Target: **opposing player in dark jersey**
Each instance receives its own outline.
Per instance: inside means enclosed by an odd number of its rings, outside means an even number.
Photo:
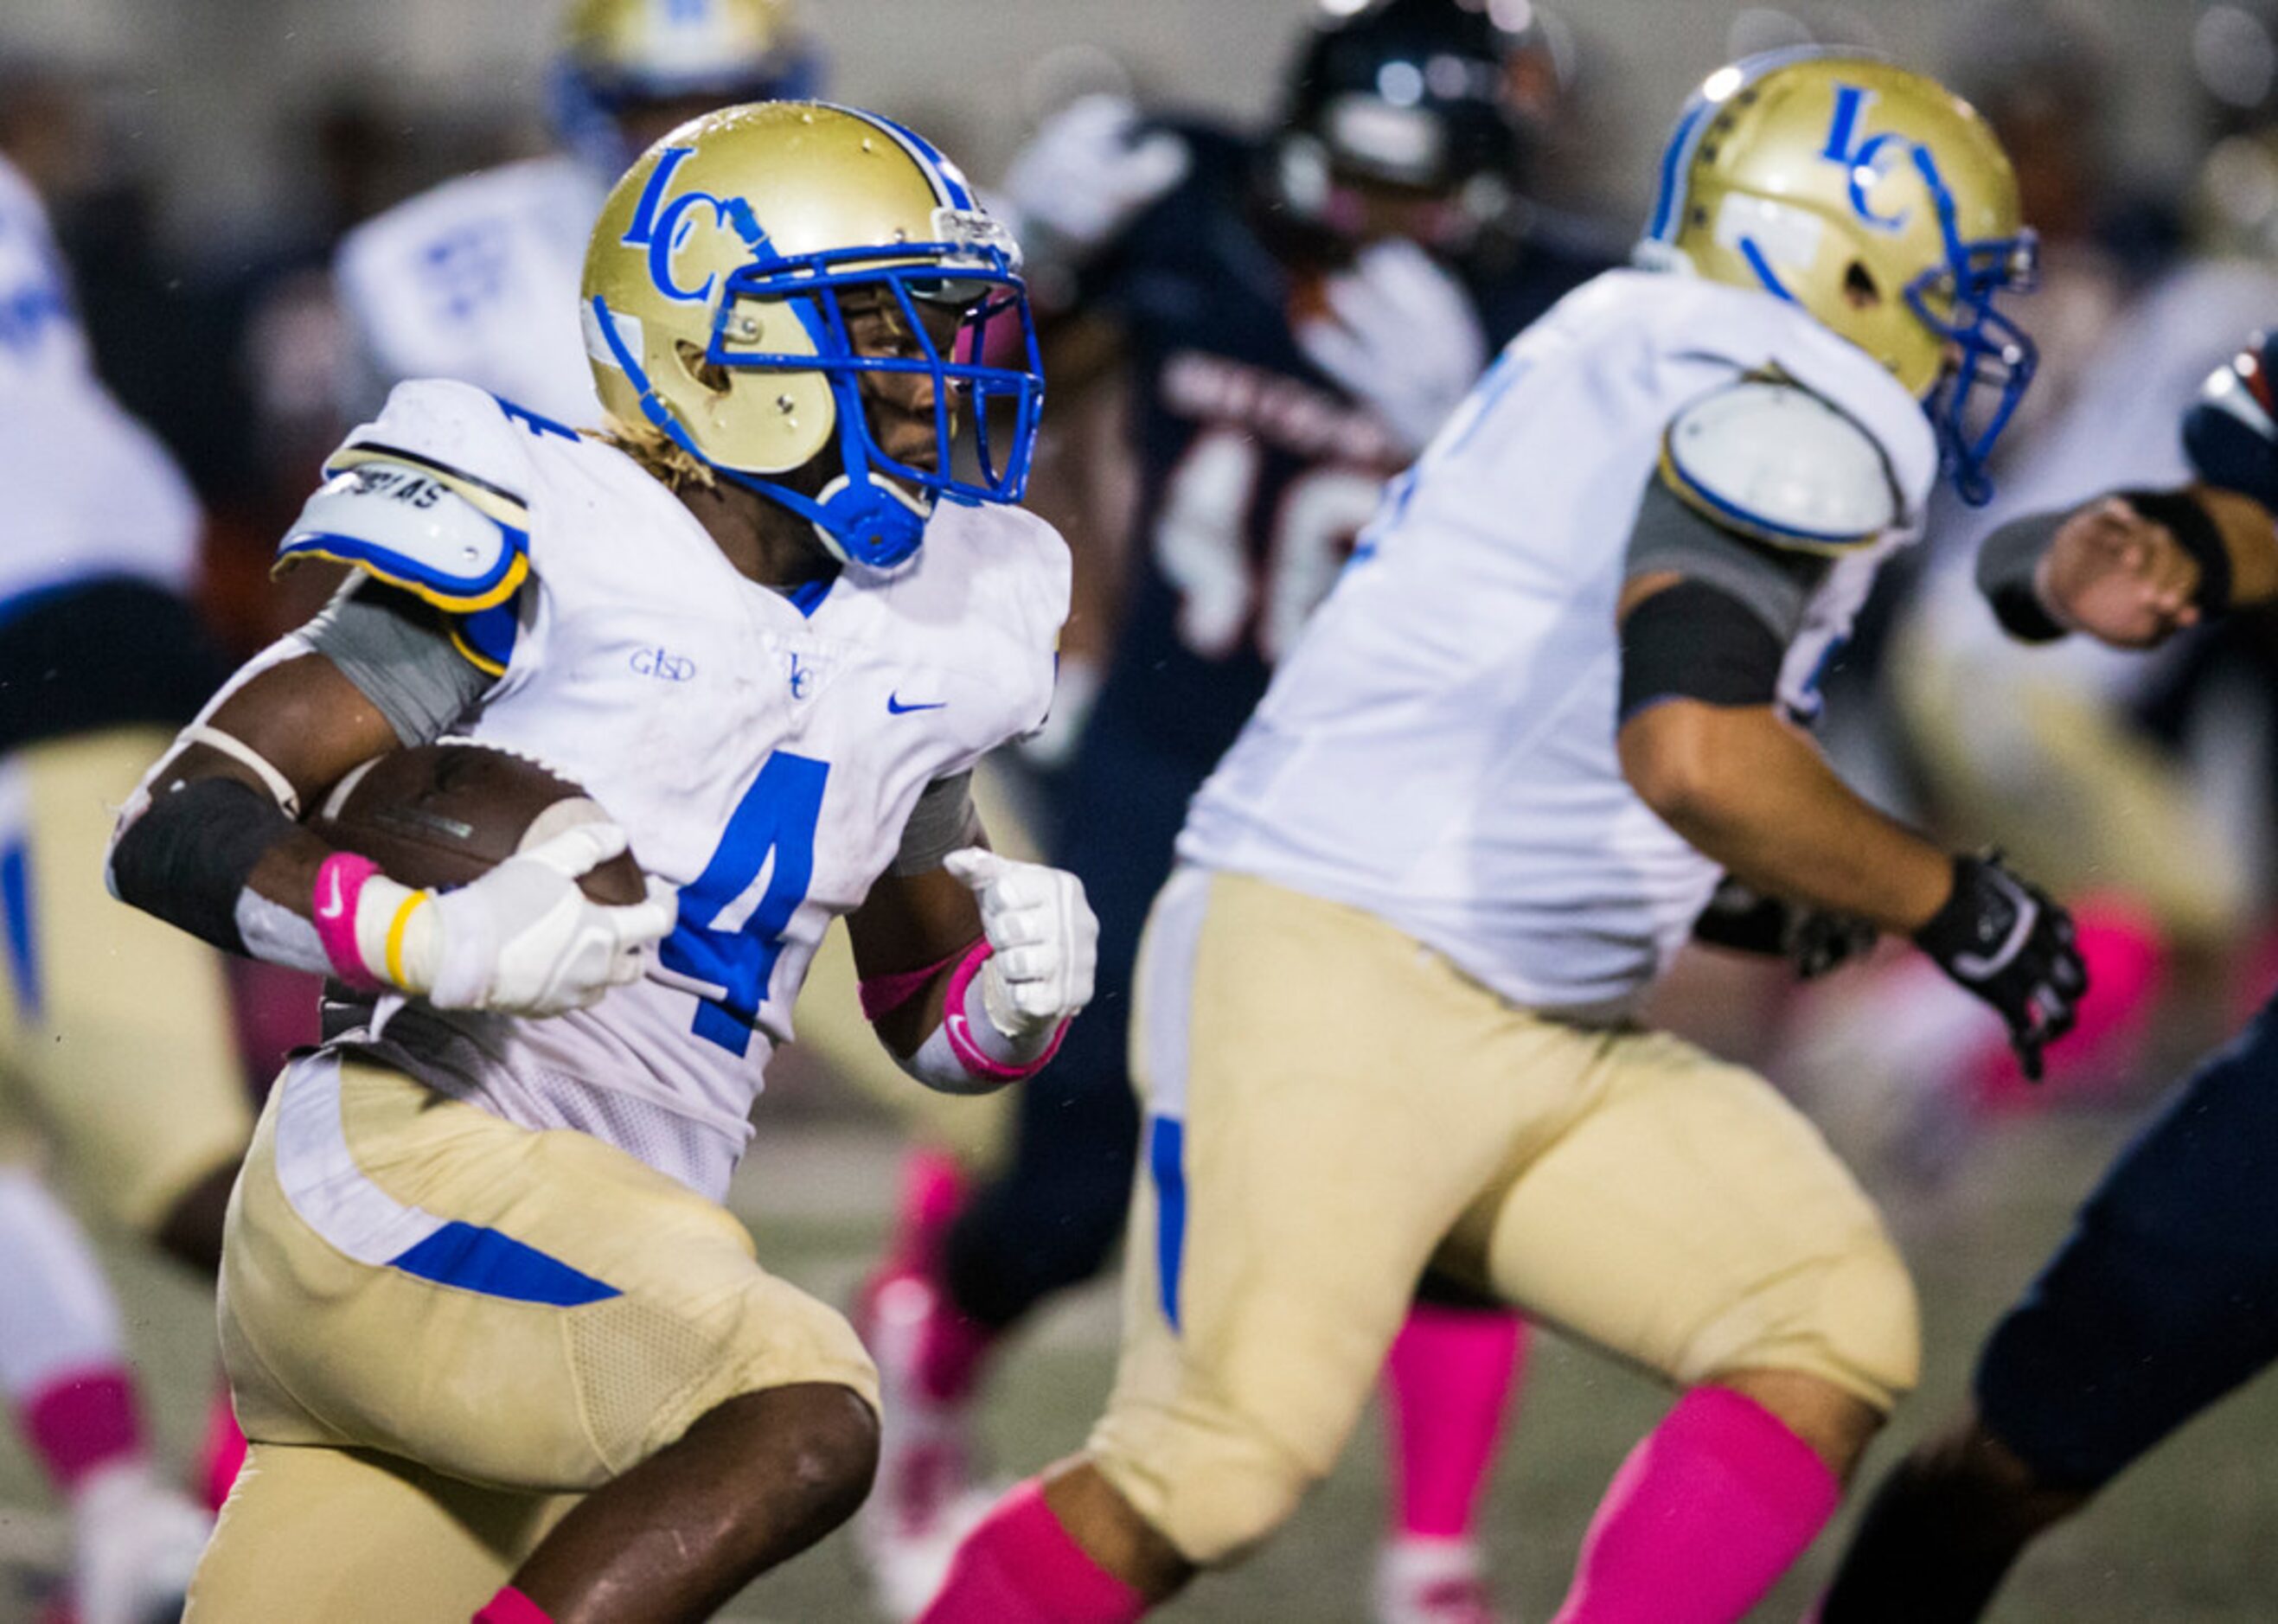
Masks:
[[[1823,1608],[1823,1624],[1959,1624],[1982,1617],[2016,1558],[2180,1425],[2278,1361],[2278,1205],[2271,1198],[2270,1169],[2278,1163],[2278,1002],[2265,1006],[2234,1043],[2205,1060],[2104,1177],[2056,1255],[1996,1327],[1979,1359],[1970,1413],[1911,1453],[1885,1480],[1866,1513]],[[2278,403],[2270,383],[2278,342],[2262,336],[2213,376],[2184,417],[2184,442],[2196,482],[2179,490],[2118,492],[2066,513],[2021,517],[1989,536],[1980,554],[1979,583],[2012,635],[2039,642],[2077,631],[2118,648],[2147,648],[2223,609],[2278,600]]]
[[[936,1245],[906,1245],[872,1292],[875,1346],[895,1392],[879,1489],[865,1514],[866,1544],[890,1607],[923,1601],[957,1529],[964,1414],[986,1348],[1046,1295],[1097,1273],[1121,1231],[1139,1129],[1123,1051],[1135,947],[1188,803],[1265,691],[1273,663],[1333,581],[1388,477],[1414,458],[1500,344],[1608,262],[1521,196],[1526,133],[1512,94],[1545,60],[1543,41],[1508,34],[1456,0],[1391,0],[1324,11],[1300,50],[1277,132],[1265,136],[1141,113],[1106,96],[1075,103],[1044,126],[1006,177],[1021,233],[1064,311],[1049,367],[1060,401],[1080,356],[1118,362],[1138,485],[1124,568],[1095,556],[1063,653],[1057,734],[1081,732],[1059,781],[1058,861],[1082,873],[1102,923],[1099,997],[1091,1027],[1071,1036],[1053,1076],[1023,1098],[1007,1166],[969,1198]],[[1399,1505],[1378,1574],[1378,1617],[1392,1622],[1487,1619],[1470,1523],[1522,1346],[1519,1322],[1429,1284],[1388,1364]]]

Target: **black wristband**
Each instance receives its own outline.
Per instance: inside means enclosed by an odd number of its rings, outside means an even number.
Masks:
[[[236,919],[236,904],[262,855],[296,826],[268,795],[233,778],[196,778],[171,790],[159,789],[151,804],[117,842],[111,857],[111,884],[118,898],[233,954],[247,952]]]
[[[1914,940],[1923,950],[1943,964],[1993,955],[2014,928],[2022,907],[2007,888],[1991,878],[1998,865],[1967,854],[1953,858],[1953,885],[1948,897],[1933,916],[1914,933]]]
[[[2184,492],[2124,490],[2115,492],[2141,515],[2168,529],[2182,548],[2200,565],[2200,580],[2195,601],[2204,615],[2210,618],[2225,613],[2230,606],[2233,583],[2231,560],[2218,527],[2197,498]]]

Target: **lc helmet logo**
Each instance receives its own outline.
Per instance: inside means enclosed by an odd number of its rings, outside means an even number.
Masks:
[[[1663,155],[1658,198],[1636,262],[1766,292],[1797,306],[1876,358],[1923,403],[1938,436],[1945,470],[1966,500],[1983,502],[1991,492],[1983,465],[2031,378],[2037,357],[2030,338],[1994,306],[1997,294],[2029,292],[2037,276],[2037,238],[2022,222],[2014,172],[1990,127],[1976,111],[1929,78],[1860,53],[1809,48],[1750,57],[1709,74],[1686,104]]]
[[[1835,107],[1823,157],[1844,167],[1853,210],[1871,226],[1888,232],[1902,231],[1911,216],[1911,207],[1902,206],[1894,215],[1877,214],[1871,198],[1891,170],[1894,146],[1904,148],[1906,139],[1889,130],[1869,135],[1861,132],[1861,115],[1875,101],[1874,93],[1857,85],[1838,84],[1835,88]]]
[[[648,151],[615,187],[590,242],[583,285],[586,339],[601,402],[622,423],[648,423],[703,464],[811,522],[828,551],[852,564],[891,569],[913,555],[936,499],[1014,503],[1024,494],[1043,393],[1041,366],[1014,240],[980,205],[955,166],[914,133],[875,115],[818,103],[769,103],[725,110],[684,125]],[[862,381],[881,374],[915,375],[929,383],[930,452],[890,455],[872,430]],[[883,354],[856,349],[842,297],[857,292],[885,309],[908,339]],[[977,470],[961,476],[952,449],[960,420],[971,423]],[[779,479],[812,463],[819,478]],[[955,339],[941,343],[929,329],[952,326]]]
[[[738,262],[766,249],[766,239],[743,198],[724,201],[698,189],[671,195],[672,177],[696,149],[689,145],[665,148],[622,240],[623,246],[646,249],[650,278],[658,291],[670,301],[701,304],[710,301],[720,281],[720,271],[711,270],[696,287],[683,287],[675,278],[674,258],[695,232],[704,228],[732,230],[744,251],[729,255]]]

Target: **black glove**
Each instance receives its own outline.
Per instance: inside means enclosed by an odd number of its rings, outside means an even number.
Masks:
[[[1694,925],[1694,938],[1707,945],[1791,960],[1800,979],[1812,980],[1870,951],[1878,937],[1875,927],[1864,920],[1762,895],[1726,875]]]
[[[1950,977],[2002,1015],[2028,1079],[2038,1081],[2043,1074],[2042,1050],[2073,1027],[2088,979],[2069,915],[2045,894],[2008,870],[1996,851],[1984,858],[1955,857],[1953,892],[1934,917],[1915,933],[1915,941]]]

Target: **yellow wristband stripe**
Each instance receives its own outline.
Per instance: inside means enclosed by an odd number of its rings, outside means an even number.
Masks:
[[[432,892],[418,890],[409,894],[398,907],[388,926],[385,942],[385,964],[388,980],[395,987],[409,991],[402,964],[401,949],[409,921],[420,906],[432,900]]]

